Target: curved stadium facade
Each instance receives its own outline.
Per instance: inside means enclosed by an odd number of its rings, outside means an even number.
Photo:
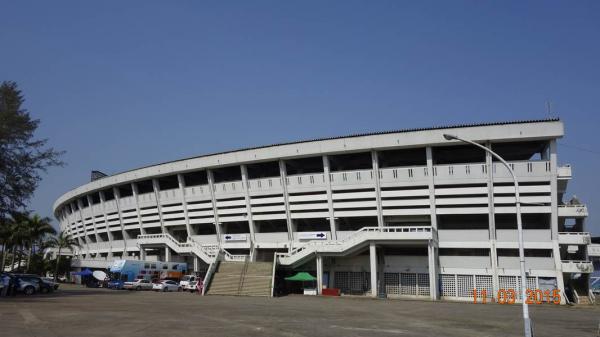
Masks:
[[[490,297],[502,289],[519,289],[519,264],[514,189],[508,170],[479,148],[443,139],[443,134],[450,133],[488,146],[509,162],[520,182],[528,289],[563,289],[567,286],[587,296],[587,281],[592,269],[585,249],[591,238],[584,228],[587,207],[577,202],[567,202],[562,198],[571,175],[571,167],[559,165],[556,140],[563,136],[563,123],[556,119],[549,119],[395,131],[281,144],[195,157],[141,168],[101,178],[67,192],[55,202],[54,211],[62,229],[77,239],[81,245],[72,262],[75,267],[108,268],[114,259],[156,260],[187,264],[189,270],[207,275],[208,293],[268,295],[281,284],[280,278],[298,271],[309,271],[318,278],[318,288],[339,288],[343,294],[376,295],[473,300],[472,288],[487,290]]]

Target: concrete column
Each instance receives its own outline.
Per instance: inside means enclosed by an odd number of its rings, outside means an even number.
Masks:
[[[337,239],[337,231],[334,212],[332,195],[331,178],[329,158],[327,155],[322,155],[324,170],[324,175],[326,186],[327,197],[328,203],[328,209],[330,226],[332,241]]]
[[[435,193],[435,169],[433,165],[433,156],[431,147],[426,147],[426,155],[427,167],[428,183],[430,206],[430,219],[431,225],[434,230],[433,235],[435,240],[437,241],[437,218],[436,214]]]
[[[199,272],[199,268],[200,262],[199,264],[199,259],[198,257],[194,255],[193,258],[193,270],[195,273]]]
[[[377,297],[378,293],[377,274],[377,256],[376,247],[375,243],[371,240],[369,248],[370,254],[370,268],[371,290],[371,297]]]
[[[126,257],[128,256],[127,247],[127,239],[129,238],[124,229],[123,220],[122,214],[120,206],[120,193],[118,188],[117,187],[113,187],[113,192],[117,208],[118,216],[121,230],[124,243],[123,255],[122,256]]]
[[[141,214],[139,204],[138,191],[137,186],[135,183],[131,183],[131,185],[133,196],[135,200],[135,205],[138,218],[138,221],[141,234],[146,234],[145,228],[143,227]]]
[[[77,205],[79,218],[81,222],[83,230],[84,230],[85,242],[85,247],[86,251],[85,253],[88,258],[90,253],[90,252],[89,248],[87,226],[85,225],[84,218],[82,213],[83,205],[81,201],[82,200],[78,198],[76,202]]]
[[[247,217],[249,226],[251,245],[253,251],[254,249],[255,235],[255,231],[253,218],[252,214],[251,199],[249,192],[248,174],[246,165],[240,165],[241,171],[242,181],[245,197],[246,206],[247,212]],[[254,256],[253,252],[251,252],[251,256],[255,257]]]
[[[283,194],[285,207],[288,232],[288,238],[290,242],[289,247],[291,251],[293,243],[293,229],[290,209],[289,204],[289,197],[287,189],[287,172],[284,160],[279,160],[279,164],[281,180],[282,184]]]
[[[91,219],[93,227],[93,232],[94,236],[96,239],[96,243],[99,243],[100,241],[99,234],[98,236],[96,224],[95,215],[92,202],[92,199],[89,193],[88,195],[87,193],[86,198],[90,209]]]
[[[182,203],[184,214],[187,237],[191,237],[193,235],[193,231],[190,224],[188,214],[187,203],[186,199],[185,186],[185,182],[182,174],[177,174],[178,184],[182,200]]]
[[[323,285],[323,256],[319,254],[316,255],[316,259],[317,287],[317,293],[318,295],[322,295]]]
[[[215,195],[215,190],[214,179],[213,175],[212,170],[207,170],[207,175],[212,202],[214,217],[214,221],[218,244],[221,246],[222,242],[221,232],[219,219],[218,212],[217,203]]]
[[[382,209],[381,193],[380,180],[380,176],[378,160],[377,152],[374,150],[371,151],[372,163],[372,170],[375,180],[376,204],[377,202],[377,219],[379,227],[383,227],[384,223]]]
[[[437,261],[437,257],[435,244],[431,241],[429,241],[428,246],[428,269],[429,275],[430,293],[430,297],[432,300],[436,300],[439,298],[438,289],[438,267],[436,261]]]
[[[138,259],[142,260],[146,260],[146,253],[144,248],[142,247],[140,247],[140,252],[139,250],[140,254],[139,256],[140,258]]]
[[[551,230],[553,249],[553,255],[555,259],[557,286],[564,294],[564,281],[562,269],[562,265],[558,240],[558,194],[557,179],[558,175],[557,168],[558,167],[557,160],[557,146],[556,139],[551,139],[549,146],[550,164],[551,176],[550,180],[551,192]],[[562,298],[561,302],[565,300]]]
[[[170,248],[167,245],[165,248],[165,261],[168,262],[172,262],[172,256]]]
[[[488,193],[488,217],[489,227],[488,225],[490,244],[490,253],[492,272],[493,294],[497,294],[499,289],[498,266],[498,262],[496,244],[495,215],[494,186],[493,182],[494,180],[494,164],[492,155],[486,151],[486,167],[488,179],[487,181]],[[492,144],[488,141],[485,146],[492,149]]]
[[[113,257],[113,236],[109,225],[106,211],[105,206],[105,196],[103,191],[98,191],[99,195],[101,207],[103,213],[106,231],[109,243],[109,253],[108,257],[111,258]]]
[[[160,187],[157,179],[152,179],[153,191],[155,195],[156,205],[160,224],[162,233],[168,234],[168,231],[165,230],[164,222],[163,220],[162,209],[160,201]]]

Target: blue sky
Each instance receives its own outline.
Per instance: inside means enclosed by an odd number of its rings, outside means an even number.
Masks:
[[[26,108],[42,122],[37,136],[47,137],[55,148],[65,150],[66,167],[49,170],[31,202],[31,209],[50,217],[52,204],[60,194],[89,180],[91,169],[114,173],[150,164],[217,151],[296,140],[371,131],[476,122],[540,118],[558,115],[566,124],[566,136],[559,143],[559,162],[573,164],[574,176],[569,189],[590,206],[589,229],[600,235],[600,226],[593,223],[600,206],[599,190],[600,142],[597,137],[600,124],[600,2],[596,1],[296,1],[173,1],[33,2],[4,0],[0,12],[0,80],[16,80],[26,95]],[[552,101],[551,115],[546,110],[546,101]]]

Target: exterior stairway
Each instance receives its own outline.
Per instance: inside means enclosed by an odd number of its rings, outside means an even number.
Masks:
[[[207,291],[207,295],[231,295],[254,296],[270,296],[271,292],[272,266],[272,262],[221,262],[216,273],[214,275]]]
[[[247,296],[271,296],[272,269],[273,267],[273,262],[252,262],[247,265],[246,272],[242,280],[240,295]]]

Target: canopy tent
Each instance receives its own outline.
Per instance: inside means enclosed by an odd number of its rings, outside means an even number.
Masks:
[[[92,275],[94,273],[89,269],[87,268],[79,272],[71,272],[71,275],[88,276]]]
[[[306,272],[299,272],[295,275],[290,277],[286,277],[285,280],[290,281],[303,281],[301,282],[308,281],[315,281],[318,279],[317,278]]]

